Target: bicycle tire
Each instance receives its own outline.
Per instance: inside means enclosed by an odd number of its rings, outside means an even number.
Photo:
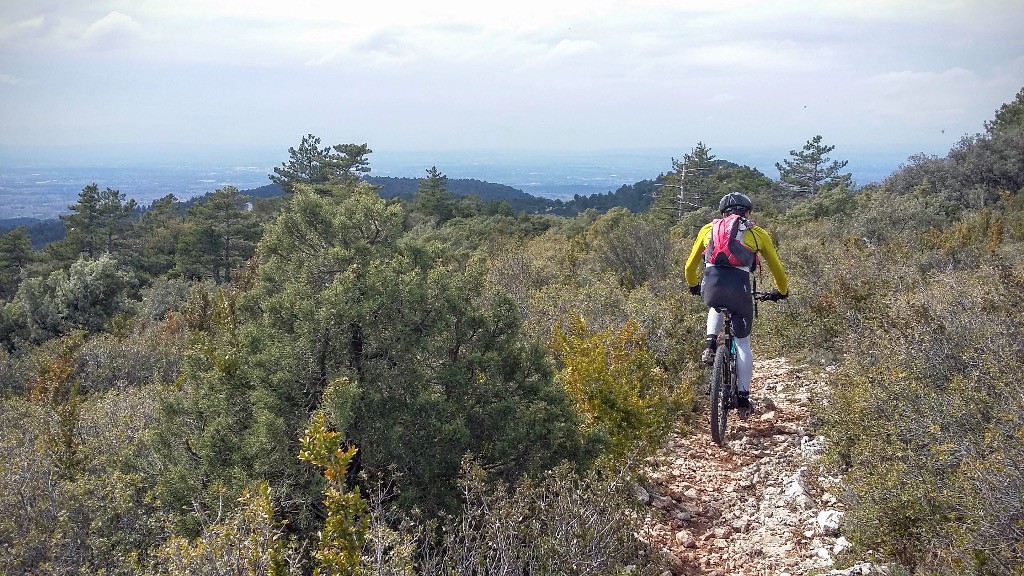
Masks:
[[[726,388],[729,384],[728,366],[729,362],[727,349],[724,345],[720,345],[717,350],[712,368],[709,374],[709,386],[711,390],[710,413],[710,428],[713,441],[720,446],[724,446],[726,434],[728,402],[728,394]]]

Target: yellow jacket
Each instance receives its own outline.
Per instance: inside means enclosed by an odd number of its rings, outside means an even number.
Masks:
[[[755,225],[745,232],[743,240],[746,246],[762,255],[771,272],[779,292],[783,294],[788,294],[788,280],[777,254],[771,238],[765,230]],[[703,253],[710,240],[713,223],[708,223],[699,232],[687,260],[685,268],[685,278],[688,285],[692,287],[699,283],[698,272],[699,265],[703,260]]]

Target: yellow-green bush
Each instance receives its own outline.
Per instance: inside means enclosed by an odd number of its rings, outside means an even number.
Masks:
[[[250,576],[284,576],[289,574],[287,562],[288,548],[283,524],[275,519],[269,486],[264,481],[245,490],[239,500],[238,504],[226,519],[205,528],[202,535],[192,540],[173,536],[157,549],[147,575],[158,576],[213,576],[243,574]]]
[[[614,458],[621,458],[636,448],[647,453],[657,448],[667,432],[673,427],[678,409],[689,401],[689,388],[673,386],[669,377],[658,365],[653,354],[646,347],[643,335],[635,321],[629,321],[618,330],[591,331],[580,317],[568,333],[557,328],[552,344],[561,365],[557,376],[574,402],[586,430],[602,432],[610,438],[609,454]]]
[[[341,576],[362,574],[361,555],[368,528],[368,508],[357,487],[353,488],[346,487],[346,476],[357,450],[354,446],[344,447],[339,432],[328,430],[326,413],[317,410],[312,416],[300,443],[299,459],[323,469],[323,475],[326,480],[323,503],[327,516],[319,533],[319,548],[316,553],[318,565],[313,575]]]
[[[163,515],[150,495],[158,467],[146,439],[154,408],[154,389],[150,387],[74,398],[68,395],[58,400],[7,398],[0,400],[0,450],[4,455],[4,464],[0,466],[0,572],[10,576],[22,574],[78,574],[84,571],[112,575],[134,574],[135,567],[164,531]]]

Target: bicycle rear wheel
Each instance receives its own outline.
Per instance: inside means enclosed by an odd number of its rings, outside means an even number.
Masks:
[[[714,442],[721,446],[725,444],[728,403],[728,390],[729,380],[728,367],[729,363],[727,350],[724,345],[720,345],[717,350],[712,368],[709,373],[709,386],[711,391],[710,410],[710,421],[711,435]]]

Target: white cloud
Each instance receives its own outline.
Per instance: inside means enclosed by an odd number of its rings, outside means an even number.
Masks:
[[[118,11],[114,11],[89,25],[81,37],[90,46],[103,49],[111,49],[121,47],[142,35],[142,26],[130,16]]]
[[[5,41],[9,39],[18,39],[27,36],[35,35],[44,30],[46,19],[42,16],[36,17],[0,27],[0,41]]]
[[[26,78],[52,92],[67,95],[54,109],[74,100],[84,118],[103,118],[107,99],[83,100],[83,77],[109,77],[126,102],[143,89],[142,102],[162,101],[159,114],[144,106],[122,125],[145,125],[157,115],[178,115],[167,131],[237,133],[240,117],[256,118],[250,139],[270,125],[316,129],[319,124],[345,130],[358,123],[368,134],[353,139],[376,141],[382,133],[397,141],[416,138],[418,128],[432,122],[449,146],[501,136],[521,147],[548,138],[554,124],[569,146],[574,138],[588,145],[633,141],[651,145],[675,138],[724,139],[728,130],[741,140],[819,133],[863,133],[865,141],[932,127],[931,119],[960,118],[979,126],[1001,102],[1013,97],[1024,77],[1024,13],[1017,0],[777,0],[631,0],[440,0],[410,4],[405,0],[345,3],[334,0],[176,0],[172,2],[113,0],[50,0],[39,2],[0,2],[0,85],[9,86]],[[205,87],[226,79],[234,95],[223,102],[199,97]],[[44,106],[10,97],[9,117]],[[37,124],[47,124],[53,135],[69,127],[40,112]],[[6,133],[13,141],[38,137],[27,120],[20,134]],[[148,83],[121,74],[127,68],[153,75]],[[79,75],[63,74],[72,58]],[[114,128],[96,121],[96,134]],[[99,54],[97,48],[132,48]]]
[[[416,46],[401,29],[389,28],[378,31],[352,44],[351,49],[352,55],[372,67],[388,67],[401,65],[416,60],[419,52]]]
[[[549,52],[550,56],[555,58],[566,57],[583,54],[600,50],[600,45],[596,42],[588,40],[583,40],[563,39]]]
[[[866,136],[874,135],[875,139],[891,141],[914,139],[942,143],[934,147],[939,150],[954,143],[962,136],[982,131],[984,123],[1002,103],[1010,101],[1021,86],[1022,78],[1017,78],[1015,87],[1007,88],[1004,77],[990,77],[970,69],[955,67],[935,72],[907,70],[889,72],[859,80],[851,89],[857,96],[856,105],[851,105],[848,115],[859,122],[851,131],[861,129]]]
[[[13,75],[0,73],[0,85],[17,86],[23,86],[29,83],[24,79]]]
[[[777,71],[811,70],[825,68],[833,56],[827,48],[807,50],[788,42],[778,43],[736,42],[732,43],[700,45],[682,50],[677,58],[686,65],[701,68],[713,68],[735,70],[755,70],[763,73]]]
[[[566,74],[573,77],[590,76],[598,68],[611,69],[610,63],[599,58],[604,49],[595,41],[563,38],[556,42],[531,41],[518,45],[507,45],[509,52],[504,56],[516,62],[515,70],[520,73],[531,74],[544,70],[560,74]]]
[[[930,122],[940,118],[958,117],[964,110],[963,105],[971,101],[980,80],[974,72],[961,68],[952,68],[941,72],[895,71],[866,78],[862,84],[864,95],[869,97],[870,112],[876,116],[921,122]]]

